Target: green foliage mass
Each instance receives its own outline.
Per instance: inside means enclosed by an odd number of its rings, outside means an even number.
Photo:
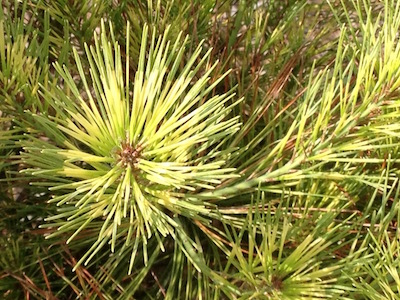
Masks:
[[[3,0],[0,20],[0,299],[392,299],[400,299],[399,179],[400,133],[400,2],[393,0],[284,0],[112,0],[69,1],[65,0]]]

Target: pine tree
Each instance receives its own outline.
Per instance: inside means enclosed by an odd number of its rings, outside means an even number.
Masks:
[[[400,299],[399,168],[397,157],[400,132],[397,117],[400,111],[400,2],[392,0],[311,0],[226,0],[108,0],[58,1],[42,0],[3,0],[0,20],[0,299],[394,299]]]

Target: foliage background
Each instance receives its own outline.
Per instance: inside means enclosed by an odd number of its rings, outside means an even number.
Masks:
[[[0,16],[0,178],[0,292],[3,299],[333,299],[400,299],[399,190],[398,186],[400,53],[399,39],[400,3],[393,0],[377,1],[207,0],[91,1],[3,0]],[[122,91],[132,91],[139,86],[133,79],[149,65],[157,66],[161,63],[149,53],[159,35],[184,48],[170,81],[175,83],[192,59],[191,74],[182,75],[189,85],[174,102],[179,104],[186,94],[196,110],[206,112],[214,96],[227,94],[220,105],[222,120],[234,120],[233,129],[226,128],[213,140],[219,127],[208,118],[197,124],[206,126],[198,130],[206,142],[184,145],[176,149],[192,153],[197,146],[208,151],[197,151],[191,162],[179,161],[189,170],[179,184],[173,182],[174,173],[154,191],[177,196],[176,205],[157,206],[160,212],[157,218],[173,220],[166,235],[140,235],[131,243],[126,242],[128,234],[123,228],[110,242],[93,252],[92,245],[107,240],[102,229],[104,218],[96,216],[87,224],[92,208],[78,205],[75,212],[89,211],[80,222],[65,218],[57,203],[71,193],[77,199],[75,180],[59,171],[71,163],[66,141],[84,153],[98,155],[92,148],[84,147],[59,128],[69,120],[80,123],[62,108],[79,111],[92,90],[85,88],[84,77],[93,86],[90,73],[100,70],[85,52],[85,48],[102,42],[100,61],[110,62],[107,51],[126,68],[118,69],[123,80]],[[200,177],[193,165],[213,161],[220,158],[217,168],[231,176]],[[201,94],[197,99],[189,92],[196,82],[201,82]],[[74,167],[91,170],[101,168],[94,164],[90,167],[72,160]],[[134,102],[128,92],[118,100]],[[149,227],[156,233],[161,223],[154,222]],[[143,213],[136,213],[135,220],[146,220]],[[183,186],[189,182],[195,188],[182,191]],[[162,155],[157,158],[160,163],[171,160]],[[209,187],[197,183],[205,178],[209,181]],[[103,80],[97,93],[105,93]],[[121,51],[115,56],[117,42]],[[161,80],[160,92],[167,80]],[[103,104],[111,103],[107,96]],[[88,253],[94,256],[86,261]]]

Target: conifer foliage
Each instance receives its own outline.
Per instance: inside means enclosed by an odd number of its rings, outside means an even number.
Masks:
[[[57,1],[43,0],[2,0],[0,20],[0,298],[9,299],[394,299],[400,299],[399,172],[397,153],[399,149],[400,65],[400,2],[393,0],[294,1],[250,0],[109,0]]]

